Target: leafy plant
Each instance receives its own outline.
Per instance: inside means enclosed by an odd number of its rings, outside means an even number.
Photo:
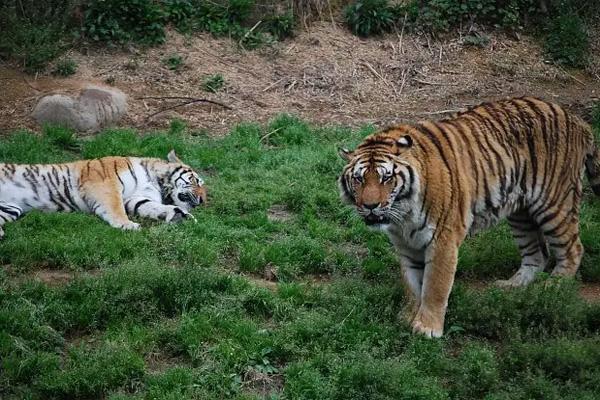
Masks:
[[[163,43],[165,39],[164,22],[164,12],[158,3],[152,0],[91,0],[85,11],[85,21],[83,30],[86,36],[92,40],[106,42],[114,44],[123,44],[131,41],[149,45],[153,45]]]
[[[163,59],[163,65],[164,63],[167,67],[167,68],[173,71],[177,71],[178,70],[184,65],[184,61],[182,56],[175,54],[170,56]]]
[[[193,2],[189,0],[162,0],[163,8],[166,20],[171,23],[180,31],[188,31],[192,29],[194,17],[196,16],[196,8]]]
[[[575,14],[565,14],[557,17],[550,22],[545,42],[545,50],[550,57],[558,63],[564,65],[572,67],[584,67],[587,63],[589,48],[589,37],[583,21],[580,17]]]
[[[77,150],[81,147],[75,134],[74,131],[66,128],[55,126],[45,126],[44,129],[44,134],[47,136],[51,143],[63,149],[68,150]]]
[[[380,34],[388,31],[393,27],[394,21],[394,14],[391,7],[388,5],[387,0],[358,0],[346,8],[345,13],[345,19],[347,24],[353,33],[363,37]]]
[[[278,40],[282,40],[293,36],[294,27],[295,21],[292,13],[285,13],[287,14],[275,15],[270,17],[266,19],[265,23],[266,30]]]
[[[216,93],[224,87],[225,81],[223,75],[219,74],[214,74],[206,77],[202,84],[202,88],[206,91],[212,93]]]
[[[76,62],[70,58],[66,58],[61,60],[56,63],[53,73],[60,76],[66,77],[75,74],[78,66]]]
[[[0,34],[0,56],[9,57],[18,60],[27,72],[36,72],[44,70],[48,64],[62,53],[68,45],[64,35],[64,26],[57,24],[40,24],[34,23],[24,20],[12,19],[8,22],[3,22],[3,18],[0,16],[0,23],[5,23],[8,29]]]

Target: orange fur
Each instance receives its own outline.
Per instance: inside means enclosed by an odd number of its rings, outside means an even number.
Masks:
[[[589,125],[557,105],[533,98],[524,97],[479,105],[454,117],[435,122],[427,121],[412,125],[399,125],[368,137],[355,151],[342,154],[349,162],[339,180],[343,197],[355,206],[369,224],[382,224],[400,254],[406,283],[413,291],[415,307],[410,319],[414,330],[429,336],[441,336],[448,297],[454,281],[459,246],[469,234],[492,224],[507,216],[524,259],[520,270],[505,285],[529,284],[535,273],[546,266],[548,244],[557,257],[557,265],[553,271],[555,275],[574,275],[584,252],[579,239],[579,210],[582,193],[582,171],[587,169],[589,179],[596,192],[600,182],[600,161]]]

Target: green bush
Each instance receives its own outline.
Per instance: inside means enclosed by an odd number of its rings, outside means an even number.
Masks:
[[[53,73],[60,76],[66,77],[75,74],[77,70],[78,64],[73,60],[68,58],[58,61],[56,64]]]
[[[80,147],[79,143],[75,134],[72,130],[61,127],[55,126],[44,126],[44,133],[51,143],[60,148],[66,150],[76,150]]]
[[[225,81],[223,75],[219,74],[212,74],[214,75],[207,76],[204,80],[202,84],[202,88],[206,91],[211,93],[215,93],[219,91],[224,87]]]
[[[177,54],[174,54],[162,60],[164,65],[169,69],[173,71],[176,71],[180,69],[184,64],[184,62],[183,57]]]
[[[62,53],[68,45],[64,37],[64,30],[62,26],[57,24],[52,23],[44,25],[13,19],[9,22],[3,22],[1,17],[0,22],[7,25],[8,30],[0,33],[0,56],[3,58],[9,58],[17,60],[27,72],[38,72],[44,70],[48,64]]]
[[[158,2],[151,0],[91,0],[85,11],[85,22],[83,30],[86,36],[92,40],[105,42],[113,44],[123,44],[129,42],[136,42],[149,45],[154,45],[163,43],[165,39],[164,22],[165,13]]]
[[[394,14],[392,10],[389,6],[387,0],[359,0],[346,8],[345,13],[345,21],[353,33],[363,37],[380,34],[388,31],[393,27],[394,21]]]
[[[36,72],[44,70],[47,65],[69,47],[73,39],[71,35],[72,31],[74,10],[77,4],[76,0],[44,0],[42,5],[38,0],[5,0],[0,3],[0,58],[17,60],[27,72]]]
[[[294,24],[295,24],[294,17],[292,13],[285,13],[287,14],[275,15],[271,16],[266,19],[265,23],[266,30],[278,40],[282,40],[293,36]]]
[[[196,15],[196,8],[192,1],[188,0],[162,0],[163,7],[165,14],[165,19],[180,31],[186,32],[192,29],[193,24],[193,20]]]
[[[555,61],[560,64],[572,67],[586,67],[589,50],[589,39],[587,31],[583,21],[580,17],[575,14],[565,14],[557,17],[550,21],[545,42],[545,49],[548,55]]]

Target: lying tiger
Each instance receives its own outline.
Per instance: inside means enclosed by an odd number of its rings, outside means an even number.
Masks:
[[[35,209],[51,212],[60,211],[80,211],[94,213],[114,227],[127,230],[136,230],[140,228],[139,224],[131,221],[128,217],[137,216],[172,222],[194,217],[188,212],[205,201],[206,194],[203,181],[191,168],[180,161],[173,150],[167,155],[168,162],[155,158],[109,157],[62,164],[32,165],[0,164],[0,240],[4,235],[3,225],[16,220],[28,211]]]
[[[538,272],[544,269],[548,260],[548,244],[556,259],[553,275],[575,275],[581,261],[583,250],[579,235],[579,213],[582,196],[582,174],[585,169],[593,191],[600,196],[600,152],[594,141],[590,126],[579,118],[555,104],[529,97],[523,97],[479,105],[454,117],[439,121],[395,126],[366,138],[355,151],[340,150],[340,154],[347,162],[339,181],[342,198],[354,205],[367,224],[376,226],[386,232],[398,253],[405,283],[414,299],[409,318],[414,331],[430,337],[442,336],[447,302],[454,281],[459,247],[467,235],[507,217],[522,257],[521,267],[509,280],[499,282],[510,287],[529,284]]]

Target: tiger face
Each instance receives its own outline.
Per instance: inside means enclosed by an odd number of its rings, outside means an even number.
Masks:
[[[388,224],[401,222],[410,210],[406,206],[407,200],[412,198],[415,193],[416,177],[415,170],[410,161],[403,156],[403,150],[408,148],[413,144],[409,136],[404,136],[398,139],[378,140],[368,141],[353,152],[340,148],[340,156],[348,162],[339,179],[341,196],[344,201],[355,206],[358,213],[363,219],[367,225],[383,228]]]
[[[206,201],[206,191],[203,179],[190,167],[182,163],[172,150],[168,156],[168,161],[172,163],[178,163],[181,165],[175,169],[171,175],[169,185],[172,188],[169,195],[173,204],[187,211],[198,206]]]

